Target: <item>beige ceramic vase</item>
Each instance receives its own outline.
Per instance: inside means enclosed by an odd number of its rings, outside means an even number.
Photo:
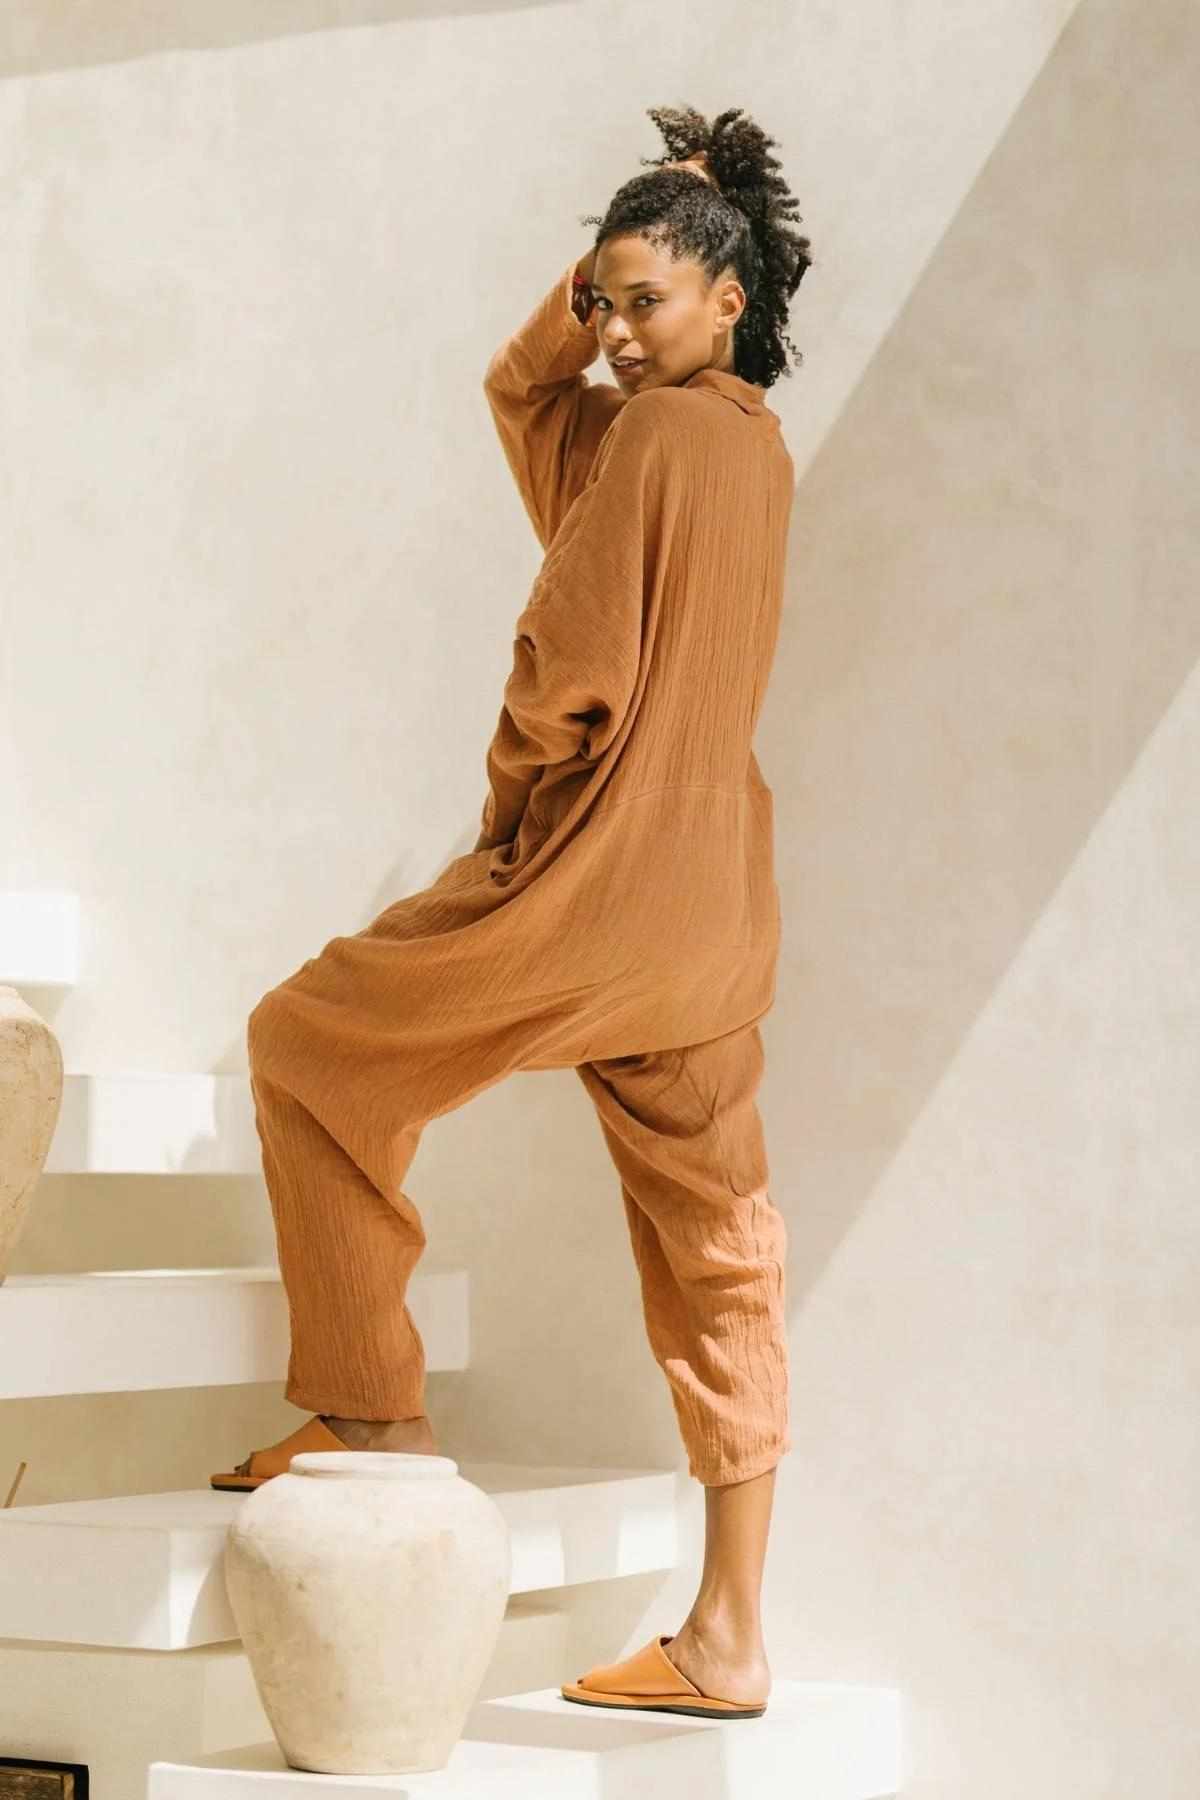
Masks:
[[[264,1709],[288,1765],[305,1771],[340,1774],[404,1774],[444,1769],[477,1696],[497,1641],[511,1584],[511,1547],[507,1521],[491,1496],[459,1475],[456,1461],[441,1455],[357,1451],[298,1453],[288,1469],[247,1494],[228,1533],[225,1552],[226,1590]]]
[[[13,1251],[23,1230],[33,1192],[46,1160],[57,1123],[63,1094],[63,1063],[59,1041],[50,1027],[10,985],[0,985],[0,1285],[6,1278]]]

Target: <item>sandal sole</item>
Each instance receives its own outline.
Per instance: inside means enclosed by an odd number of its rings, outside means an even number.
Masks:
[[[725,1719],[755,1718],[763,1716],[767,1709],[766,1703],[751,1707],[738,1706],[734,1703],[702,1705],[669,1701],[655,1702],[643,1697],[614,1695],[603,1698],[574,1689],[570,1686],[563,1686],[560,1690],[563,1698],[574,1703],[610,1709],[637,1710],[684,1713],[692,1716]]]

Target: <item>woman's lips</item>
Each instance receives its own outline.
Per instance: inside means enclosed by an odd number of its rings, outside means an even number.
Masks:
[[[645,367],[645,359],[640,359],[634,363],[622,365],[614,361],[611,366],[618,378],[629,378],[639,375]]]

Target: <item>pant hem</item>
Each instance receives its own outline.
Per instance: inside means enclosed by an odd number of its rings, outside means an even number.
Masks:
[[[290,1403],[313,1414],[375,1422],[402,1420],[425,1416],[421,1402],[402,1397],[393,1402],[365,1402],[360,1398],[343,1394],[328,1394],[318,1395],[313,1391],[285,1388],[283,1397]]]
[[[789,1440],[781,1447],[774,1448],[755,1459],[737,1464],[728,1464],[715,1470],[690,1467],[688,1473],[703,1486],[728,1486],[748,1481],[773,1469],[792,1448]]]

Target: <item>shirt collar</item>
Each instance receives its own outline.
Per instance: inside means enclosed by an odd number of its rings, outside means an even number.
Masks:
[[[737,376],[729,371],[706,366],[701,368],[680,385],[684,387],[709,389],[730,399],[748,414],[760,414],[765,411],[764,387]]]

